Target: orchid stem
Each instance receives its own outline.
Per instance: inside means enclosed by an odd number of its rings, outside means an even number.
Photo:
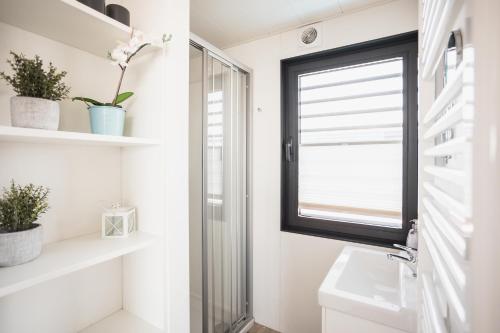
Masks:
[[[126,68],[126,66],[121,66],[122,70],[120,77],[120,78],[116,92],[115,97],[114,97],[112,105],[115,106],[116,106],[117,97],[118,97],[121,87],[121,86],[123,79]]]

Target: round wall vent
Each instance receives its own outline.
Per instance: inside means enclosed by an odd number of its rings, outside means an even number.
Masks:
[[[302,32],[301,36],[301,40],[304,44],[308,45],[314,42],[318,36],[318,31],[313,27],[309,27]]]

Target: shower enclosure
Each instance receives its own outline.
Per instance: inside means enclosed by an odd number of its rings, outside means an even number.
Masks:
[[[250,262],[248,256],[250,245],[248,228],[247,153],[247,118],[248,72],[226,58],[221,52],[205,44],[201,39],[191,40],[190,53],[190,236],[191,332],[218,333],[238,332],[251,320],[249,266]]]

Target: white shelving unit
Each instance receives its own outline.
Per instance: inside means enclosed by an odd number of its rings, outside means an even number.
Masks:
[[[187,104],[170,102],[185,88],[175,87],[179,80],[176,76],[182,47],[188,48],[187,41],[185,46],[176,45],[166,54],[158,47],[147,47],[140,55],[156,51],[155,56],[143,57],[128,69],[123,88],[135,92],[133,101],[127,107],[127,137],[100,135],[85,133],[9,127],[9,99],[12,93],[2,85],[0,96],[0,158],[2,165],[0,188],[13,180],[19,184],[32,184],[49,187],[49,210],[39,221],[44,227],[44,246],[41,256],[28,263],[12,267],[0,267],[0,332],[84,332],[159,333],[166,329],[181,316],[171,314],[186,309],[172,306],[173,300],[166,296],[175,288],[184,287],[184,280],[174,281],[166,275],[178,269],[167,269],[167,265],[179,266],[176,260],[183,257],[183,252],[172,260],[172,250],[167,240],[176,237],[184,243],[185,238],[174,236],[175,224],[169,221],[171,234],[166,233],[166,221],[175,220],[184,226],[183,207],[171,209],[177,199],[170,194],[175,190],[178,197],[184,194],[182,184],[168,180],[182,178],[176,172],[176,160],[183,160],[174,154],[174,163],[167,168],[167,153],[172,154],[173,131],[182,139],[182,133],[170,130],[179,124],[179,119],[166,120],[175,108],[187,113]],[[115,88],[116,68],[111,67],[106,53],[120,41],[127,41],[132,29],[74,0],[1,0],[0,5],[0,70],[10,72],[5,62],[10,50],[30,56],[39,55],[46,65],[51,60],[57,68],[68,72],[65,82],[72,87],[72,93],[88,92],[94,94]],[[132,22],[147,35],[156,36],[178,30],[176,10],[188,13],[187,5],[153,0],[124,0],[119,3],[130,9]],[[100,228],[100,213],[114,201],[136,208],[138,230],[127,239],[101,239],[97,232]],[[79,114],[64,110],[62,128],[84,128],[82,121],[89,121]],[[184,27],[188,36],[187,21],[180,20]],[[161,12],[162,20],[150,19]],[[173,147],[184,147],[182,140]],[[25,312],[38,314],[27,318]],[[166,87],[173,87],[179,90],[171,92]],[[186,64],[185,77],[187,83],[188,73]]]
[[[85,51],[101,57],[107,57],[107,51],[114,47],[117,41],[127,41],[133,29],[75,0],[1,0],[0,5],[0,21]],[[161,49],[158,47],[147,47],[141,55]],[[60,21],[60,25],[53,24]]]
[[[53,144],[67,144],[90,145],[115,146],[122,147],[148,146],[160,144],[158,140],[142,138],[119,136],[101,135],[88,133],[84,133],[61,131],[55,131],[36,129],[5,126],[0,126],[0,142],[17,142],[30,143]]]
[[[144,248],[152,244],[154,237],[145,233],[137,232],[127,238],[121,239],[102,239],[99,234],[93,234],[74,238],[47,245],[43,249],[42,255],[35,260],[25,264],[11,267],[0,268],[0,298],[24,289],[71,273],[118,257]]]
[[[162,333],[163,331],[151,325],[126,311],[121,310],[81,331],[79,333],[108,333],[112,332],[129,333]]]

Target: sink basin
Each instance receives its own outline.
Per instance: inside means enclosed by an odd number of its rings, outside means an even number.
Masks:
[[[321,285],[319,292],[319,302],[322,307],[335,310],[356,317],[407,332],[414,332],[416,327],[416,279],[412,277],[409,269],[402,263],[391,261],[386,258],[386,252],[351,246],[347,246],[343,250]]]

